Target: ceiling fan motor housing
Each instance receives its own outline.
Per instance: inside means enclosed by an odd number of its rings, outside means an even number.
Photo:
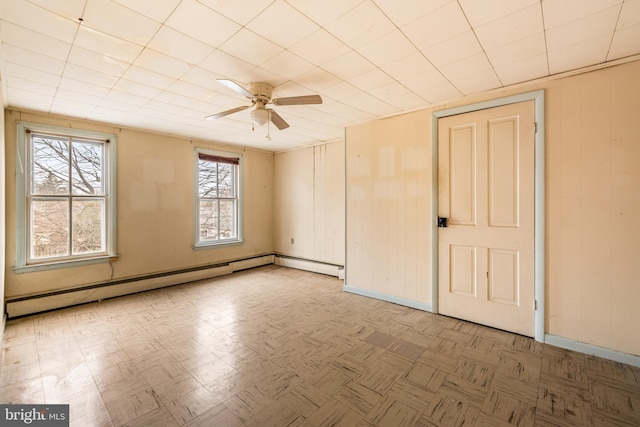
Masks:
[[[262,82],[255,82],[249,84],[248,91],[252,93],[255,97],[257,101],[261,102],[264,104],[270,103],[272,96],[273,88],[270,84]]]

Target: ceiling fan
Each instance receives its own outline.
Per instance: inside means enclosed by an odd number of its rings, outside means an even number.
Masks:
[[[272,98],[273,86],[267,83],[261,82],[250,83],[247,89],[232,80],[226,79],[218,79],[219,82],[234,91],[244,96],[251,101],[251,105],[238,107],[205,117],[205,119],[210,120],[217,119],[255,106],[255,109],[251,111],[251,120],[261,126],[270,121],[280,130],[287,129],[289,125],[274,109],[265,107],[269,104],[278,106],[297,105],[322,104],[322,98],[318,95],[311,95],[276,98]]]

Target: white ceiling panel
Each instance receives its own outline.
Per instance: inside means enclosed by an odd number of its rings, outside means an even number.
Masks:
[[[317,31],[320,27],[308,18],[291,6],[282,0],[277,0],[248,24],[247,28],[267,39],[272,41],[282,47],[287,48]]]
[[[620,59],[640,59],[640,0],[338,0],[0,0],[0,81],[7,107],[49,112],[189,137],[273,150],[293,148],[343,138],[344,126],[456,100],[468,95]],[[284,131],[262,127],[251,133],[250,109],[209,122],[203,117],[250,103],[246,98],[216,81],[221,78],[231,79],[246,87],[253,82],[265,82],[274,86],[274,96],[321,95],[322,105],[274,107],[291,126]]]
[[[72,43],[76,33],[79,24],[77,20],[70,20],[64,17],[49,11],[32,3],[11,1],[12,2],[5,1],[0,3],[0,15],[3,19],[36,32],[47,34],[54,38],[62,41],[66,43]]]
[[[82,16],[82,25],[90,27],[103,33],[141,45],[146,45],[159,29],[161,24],[149,18],[119,4],[110,0],[87,0],[87,4],[84,12]]]
[[[218,13],[206,6],[194,0],[183,0],[165,22],[166,25],[191,37],[216,48],[239,30],[241,26],[232,20]]]

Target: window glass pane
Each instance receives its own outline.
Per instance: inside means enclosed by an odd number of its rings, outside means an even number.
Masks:
[[[222,164],[218,164],[218,177],[219,193],[219,197],[234,197],[234,190],[233,186],[234,176],[233,177],[234,169],[234,165],[220,163]]]
[[[34,199],[31,204],[31,224],[32,236],[31,257],[35,259],[69,255],[69,228],[68,230],[69,219],[68,202],[65,200],[60,200],[52,199],[44,200]]]
[[[74,140],[72,144],[71,170],[72,182],[72,193],[75,195],[100,195],[104,194],[103,166],[103,150],[104,144],[94,142]]]
[[[236,237],[235,234],[234,220],[235,216],[235,201],[231,200],[220,200],[220,219],[219,223],[220,233],[220,239],[228,239]]]
[[[200,200],[200,240],[218,240],[218,200]]]
[[[79,255],[91,253],[102,252],[105,250],[105,242],[104,199],[74,199],[72,207],[72,251],[74,255]]]
[[[217,198],[217,163],[208,161],[199,160],[199,171],[198,175],[199,193],[199,198]]]
[[[32,194],[54,195],[65,194],[69,194],[69,189],[68,144],[68,139],[66,138],[37,135],[33,135],[31,149],[31,169],[32,173],[31,188]]]

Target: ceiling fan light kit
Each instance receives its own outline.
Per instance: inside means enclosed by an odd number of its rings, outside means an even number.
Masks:
[[[261,126],[269,122],[273,123],[279,130],[287,129],[289,125],[275,110],[265,107],[269,104],[278,106],[297,105],[322,104],[322,98],[318,95],[311,95],[277,98],[272,98],[273,86],[264,82],[258,82],[250,83],[247,89],[232,80],[224,79],[218,79],[219,82],[234,91],[244,96],[253,103],[249,106],[242,106],[231,109],[205,117],[208,120],[213,120],[254,107],[250,114],[252,122]],[[268,133],[267,137],[271,137]]]

